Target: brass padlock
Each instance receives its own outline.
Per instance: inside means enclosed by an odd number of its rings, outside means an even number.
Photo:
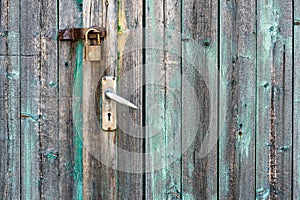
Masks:
[[[89,61],[100,61],[101,59],[101,48],[100,33],[99,31],[93,28],[91,28],[87,30],[85,34],[85,59]],[[89,37],[88,37],[90,32],[93,32],[97,34],[97,43],[96,45],[92,44],[91,45],[89,41]]]

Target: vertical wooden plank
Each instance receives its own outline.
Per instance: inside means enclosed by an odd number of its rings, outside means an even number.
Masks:
[[[82,93],[82,41],[76,43],[70,42],[59,42],[59,59],[58,63],[59,69],[59,130],[59,172],[60,178],[59,183],[60,199],[83,199],[82,186],[82,113],[78,111],[81,103]],[[82,9],[83,5],[81,0],[68,2],[66,1],[59,1],[58,8],[59,29],[78,27],[82,27]]]
[[[293,133],[293,189],[293,199],[299,199],[300,197],[300,150],[299,152],[300,140],[299,134],[300,126],[300,71],[300,50],[299,52],[300,46],[300,2],[295,0],[294,5],[294,31],[293,35],[294,39],[294,53],[293,51],[294,57],[294,75],[293,73],[294,81],[293,88],[294,92],[293,101],[293,106],[294,114],[293,118],[294,122],[293,127],[294,128]]]
[[[118,94],[123,97],[129,100],[139,107],[138,111],[122,106],[117,106],[117,123],[118,127],[117,136],[118,171],[117,176],[117,199],[143,199],[143,131],[143,120],[142,122],[143,104],[143,53],[142,49],[143,39],[142,25],[143,21],[143,1],[133,0],[129,1],[119,0],[118,3],[118,61],[117,59]]]
[[[164,155],[165,155],[164,140],[166,132],[165,121],[165,72],[163,60],[164,58],[164,51],[163,53],[164,45],[164,0],[147,0],[145,3],[146,30],[145,35],[145,80],[146,83],[145,88],[146,97],[145,102],[146,122],[145,139],[146,143],[145,156],[146,173],[145,188],[146,189],[145,194],[146,199],[166,199],[168,194],[167,193],[168,188],[166,185],[166,175]],[[150,49],[149,47],[155,47],[155,50]]]
[[[256,16],[256,1],[221,1],[220,7],[221,13],[220,18],[221,22],[220,39],[220,68],[221,72],[220,89],[220,110],[225,109],[225,124],[220,130],[219,167],[220,165],[219,175],[220,199],[242,199],[246,198],[251,199],[255,198],[255,128],[256,82]]]
[[[0,66],[1,64],[0,71],[0,143],[1,141],[0,151],[2,155],[8,155],[7,150],[8,152],[7,145],[7,140],[8,142],[7,135],[8,134],[7,125],[6,109],[5,102],[6,96],[5,91],[6,77],[5,56],[7,53],[6,43],[7,43],[6,37],[7,23],[7,10],[8,6],[7,5],[7,1],[1,1],[0,4],[0,30],[1,34],[0,47],[0,55],[1,53],[0,62]],[[5,173],[1,173],[0,176],[0,193],[5,195],[6,191],[5,190],[7,182],[7,178]],[[9,159],[5,156],[2,156],[0,162],[2,163],[0,166],[0,170],[4,172],[7,171],[8,166],[7,165],[7,159]]]
[[[22,192],[21,199],[39,199],[41,190],[40,185],[42,174],[40,170],[41,155],[40,148],[40,80],[40,75],[41,71],[40,58],[40,5],[38,1],[25,0],[21,2],[21,27],[20,32],[22,33],[21,42],[21,79],[21,110],[22,114],[21,131],[22,159],[21,157],[22,183]]]
[[[7,120],[5,108],[5,79],[6,71],[5,67],[1,67],[0,70],[0,88],[1,86],[0,95],[0,140],[1,144],[0,149],[1,154],[6,155],[8,154],[7,143],[8,139],[7,138]],[[0,186],[1,186],[0,190],[1,194],[5,194],[5,190],[7,182],[7,178],[5,173],[1,173],[0,176]],[[0,170],[4,172],[7,171],[7,157],[2,155],[1,160]],[[5,57],[0,56],[0,62],[1,66],[5,66]]]
[[[164,155],[165,155],[164,140],[166,132],[165,121],[165,72],[163,60],[164,58],[164,51],[163,53],[164,45],[164,1],[160,0],[147,0],[145,3],[146,30],[145,35],[145,50],[146,48],[145,57],[145,83],[146,81],[145,90],[146,95],[145,104],[146,128],[145,139],[146,137],[145,162],[146,168],[145,193],[146,199],[166,199],[168,187],[166,185],[166,175]],[[150,47],[156,47],[153,51]]]
[[[267,1],[269,2],[260,1],[257,8],[258,18],[257,31],[258,35],[257,58],[258,74],[257,86],[258,90],[257,99],[257,137],[256,180],[256,186],[257,196],[263,196],[275,199],[291,198],[292,168],[292,120],[288,120],[292,114],[292,1]]]
[[[278,8],[279,12],[277,11],[280,17],[278,23],[279,42],[273,47],[278,48],[274,55],[274,67],[275,71],[274,88],[274,105],[275,111],[274,115],[275,133],[275,141],[277,169],[277,187],[276,189],[277,199],[292,199],[292,184],[293,180],[292,173],[292,144],[293,140],[292,127],[293,121],[291,120],[293,105],[292,97],[293,85],[293,76],[292,72],[293,66],[293,46],[292,42],[293,34],[293,11],[292,0],[286,1],[280,0],[282,1],[278,1]],[[271,96],[271,107],[272,105],[272,94]],[[271,199],[272,195],[272,188],[271,191]],[[271,147],[271,151],[273,151],[272,146]]]
[[[107,36],[102,45],[103,53],[101,62],[88,62],[87,60],[83,60],[83,116],[83,199],[117,199],[116,178],[117,157],[116,146],[116,131],[102,131],[100,120],[98,113],[99,98],[101,93],[98,83],[103,75],[115,75],[117,52],[117,1],[108,1],[108,11],[107,15],[108,19],[107,26]],[[104,26],[106,13],[105,5],[105,1],[99,1],[83,0],[83,27]]]
[[[1,5],[1,28],[5,29],[1,39],[3,42],[0,43],[1,51],[0,59],[1,65],[1,77],[0,89],[1,87],[0,99],[1,109],[0,107],[1,116],[0,118],[1,122],[0,124],[1,134],[0,138],[1,142],[1,175],[1,190],[2,198],[7,199],[16,199],[20,198],[20,116],[20,71],[19,30],[19,1],[7,1]]]
[[[40,51],[41,58],[40,89],[41,95],[40,118],[40,153],[42,158],[40,161],[42,178],[41,181],[41,199],[59,199],[60,195],[59,192],[59,145],[58,138],[59,140],[58,129],[59,128],[58,121],[58,73],[57,58],[58,54],[56,32],[57,34],[57,6],[56,2],[50,1],[42,1],[40,6],[41,13]]]
[[[166,190],[163,195],[164,199],[178,199],[182,197],[182,184],[181,169],[182,165],[181,154],[181,141],[183,132],[182,127],[182,73],[182,64],[181,33],[182,1],[166,0],[164,2],[164,51],[163,64],[165,71],[164,78],[165,80],[159,84],[165,84],[164,92],[164,110],[165,128],[163,136],[165,138],[161,141],[165,151],[163,157],[165,161],[165,165],[163,169],[165,176],[163,180],[164,186]],[[156,116],[156,113],[152,113],[152,117]]]
[[[39,1],[25,0],[21,2],[21,7],[20,11],[22,14],[20,23],[20,32],[22,35],[20,43],[21,45],[21,94],[21,110],[22,114],[21,129],[21,150],[22,154],[21,161],[21,167],[22,175],[21,180],[22,188],[21,193],[22,191],[21,199],[39,199],[41,190],[41,179],[43,178],[40,169],[40,165],[42,157],[40,149],[40,96],[40,77],[41,71],[40,48],[40,5]]]
[[[146,199],[174,199],[181,198],[181,133],[181,64],[181,1],[146,1],[146,14],[145,47],[145,56],[146,64],[145,69],[146,87],[146,109],[146,156],[145,160],[146,168]]]
[[[201,1],[183,0],[182,21],[182,65],[183,71],[182,96],[182,107],[183,111],[182,118],[183,149],[182,166],[182,191],[183,189],[182,199],[218,199],[217,195],[218,191],[217,183],[218,179],[217,168],[217,144],[218,136],[217,132],[218,122],[217,114],[218,102],[218,16],[218,6],[217,1]],[[189,133],[192,137],[186,137]]]
[[[0,45],[2,48],[0,50],[0,54],[1,56],[6,55],[7,51],[6,46],[6,41],[5,39],[7,35],[8,23],[7,24],[8,18],[8,12],[7,14],[8,8],[8,1],[1,1],[0,4],[0,36],[1,40],[0,41]]]

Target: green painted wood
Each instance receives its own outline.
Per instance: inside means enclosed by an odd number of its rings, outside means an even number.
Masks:
[[[146,11],[145,15],[146,19],[145,44],[145,60],[146,64],[145,68],[146,80],[145,90],[146,94],[145,104],[146,122],[146,155],[145,160],[146,168],[145,193],[146,199],[177,199],[181,197],[181,168],[180,155],[181,141],[176,141],[176,139],[181,138],[181,64],[181,43],[180,39],[181,23],[181,3],[178,1],[152,1],[150,0],[145,2]],[[179,34],[173,34],[176,30]],[[167,11],[172,9],[172,13]],[[177,149],[177,154],[173,151]]]
[[[39,199],[41,196],[41,184],[43,176],[41,169],[42,160],[40,124],[41,115],[40,106],[41,101],[40,97],[41,69],[41,62],[40,53],[41,49],[40,42],[41,31],[40,24],[41,19],[39,1],[26,0],[21,2],[20,7],[20,12],[22,13],[20,21],[20,32],[22,35],[20,43],[21,45],[21,73],[20,71],[21,79],[21,111],[22,115],[21,128],[21,175],[21,182],[22,188],[21,193],[21,199]]]
[[[164,109],[165,129],[163,133],[163,140],[161,141],[164,146],[165,151],[163,157],[166,166],[162,169],[164,173],[163,181],[166,192],[163,197],[163,199],[180,199],[182,196],[182,182],[181,169],[182,165],[181,154],[181,140],[183,132],[182,127],[182,101],[182,65],[181,61],[182,57],[181,40],[181,19],[182,5],[181,1],[166,0],[164,3],[164,47],[163,56],[164,78],[164,82],[159,83],[165,85],[164,92],[165,95],[164,100]],[[156,115],[156,113],[151,113],[154,114],[153,119]],[[150,117],[148,114],[146,117]]]
[[[292,153],[291,149],[292,145],[292,120],[283,120],[289,118],[292,114],[292,25],[292,1],[270,1],[268,2],[259,2],[257,12],[258,13],[257,30],[258,35],[257,40],[257,113],[256,160],[256,188],[257,196],[262,197],[269,197],[273,199],[291,198],[291,187],[292,177],[291,173],[292,167]]]
[[[19,18],[17,17],[19,12],[19,2],[15,1],[7,1],[2,4],[0,9],[1,29],[3,28],[4,33],[1,37],[0,48],[1,46],[0,55],[0,61],[1,65],[0,76],[1,80],[0,86],[1,90],[0,95],[0,114],[0,134],[1,147],[0,152],[2,156],[0,161],[1,163],[0,190],[1,198],[6,199],[18,199],[20,196],[20,151],[20,103],[20,66],[19,25]]]
[[[117,186],[117,199],[143,199],[143,136],[143,123],[142,119],[143,105],[143,92],[142,88],[143,80],[143,55],[142,51],[143,37],[142,31],[143,13],[143,2],[134,0],[129,1],[119,0],[118,2],[118,49],[117,72],[116,72],[118,79],[118,94],[123,97],[129,100],[139,107],[139,109],[135,111],[123,106],[117,106],[117,123],[118,127],[117,134],[117,151],[118,157]],[[132,153],[136,153],[137,154],[132,156]]]
[[[217,115],[218,101],[218,36],[217,32],[218,18],[218,6],[216,1],[193,1],[183,0],[182,23],[182,66],[183,70],[182,97],[182,107],[183,111],[182,120],[182,152],[182,191],[183,189],[182,199],[217,199],[217,161],[218,119]]]
[[[59,42],[59,56],[58,60],[59,72],[59,78],[58,82],[59,86],[59,180],[59,191],[61,199],[83,199],[82,186],[82,113],[78,111],[81,105],[82,91],[82,60],[83,46],[82,42],[73,43],[71,42]],[[82,27],[82,0],[71,2],[59,1],[59,21],[58,28],[63,29],[71,27]]]
[[[294,113],[293,118],[293,153],[293,198],[295,199],[299,199],[300,197],[300,190],[299,192],[300,186],[300,158],[299,147],[298,149],[300,142],[299,134],[300,126],[300,88],[299,90],[300,82],[300,51],[299,53],[300,45],[300,28],[299,24],[300,20],[300,2],[296,1],[298,2],[294,2],[294,31],[293,35],[294,41],[294,67],[293,71],[294,83],[293,88],[294,92],[293,101],[293,109]],[[298,22],[298,25],[295,24],[295,22]]]
[[[220,125],[219,156],[219,199],[255,199],[255,122],[256,88],[256,19],[255,15],[256,1],[250,1],[239,2],[235,1],[221,1],[220,7],[221,13],[220,18],[221,22],[220,33],[220,98],[220,109],[225,111],[224,115],[219,118],[225,117],[225,125]]]

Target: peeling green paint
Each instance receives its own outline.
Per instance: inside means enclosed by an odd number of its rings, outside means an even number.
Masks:
[[[82,101],[82,77],[83,79],[82,70],[83,46],[83,43],[84,42],[80,41],[76,43],[76,66],[74,70],[74,80],[75,80],[73,92],[74,97],[72,98],[75,98],[73,111],[74,123],[76,123],[75,129],[76,133],[74,141],[75,148],[74,171],[73,175],[76,187],[76,199],[80,200],[83,199],[83,195],[82,174],[83,166],[82,141],[82,113],[80,112],[75,112],[81,109],[80,108]]]
[[[21,118],[24,119],[28,118],[29,119],[32,121],[37,122],[39,118],[38,116],[28,113],[24,112],[21,112]]]
[[[13,70],[13,71],[9,73],[7,73],[6,77],[8,78],[6,79],[13,80],[18,80],[20,78],[20,74],[19,71]]]
[[[48,86],[49,84],[49,87],[53,88],[57,88],[58,87],[58,83],[56,82],[49,82]]]
[[[83,10],[83,0],[77,0],[75,1],[76,7],[78,10],[78,11],[82,12]]]
[[[58,159],[59,155],[58,151],[54,151],[52,150],[46,153],[46,157],[50,160],[53,160],[51,161]]]

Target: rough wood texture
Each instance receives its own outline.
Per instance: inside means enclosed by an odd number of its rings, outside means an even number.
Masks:
[[[260,1],[257,6],[257,14],[258,18],[257,25],[257,115],[256,154],[256,195],[260,198],[268,197],[272,199],[276,199],[291,198],[292,168],[292,120],[283,120],[292,117],[292,22],[292,1],[267,1],[269,2]]]
[[[40,136],[40,151],[41,161],[40,165],[41,181],[40,185],[41,189],[41,199],[59,199],[60,195],[59,192],[59,177],[58,179],[59,171],[59,138],[58,113],[59,109],[58,92],[58,68],[57,61],[58,54],[56,34],[54,33],[57,29],[57,4],[51,0],[47,1],[42,1],[40,6],[42,15],[40,21],[41,32],[40,33],[40,63],[41,67],[40,78]],[[60,151],[65,151],[61,147]]]
[[[116,172],[117,164],[116,131],[102,131],[99,114],[98,116],[101,90],[98,83],[102,76],[107,75],[115,75],[116,69],[117,47],[117,2],[109,1],[108,11],[107,36],[102,45],[103,52],[105,52],[102,56],[103,60],[100,62],[94,62],[92,63],[86,60],[83,60],[83,108],[83,165],[83,199],[117,199],[117,177]],[[104,26],[106,13],[105,1],[97,1],[83,0],[83,27],[100,26]]]
[[[295,0],[294,5],[294,31],[293,35],[294,41],[294,47],[293,51],[294,55],[294,61],[293,76],[294,80],[293,87],[294,92],[293,101],[293,127],[293,189],[293,194],[292,198],[295,199],[299,199],[300,197],[300,153],[299,149],[300,143],[300,137],[299,133],[300,127],[300,50],[299,52],[300,46],[300,2]]]
[[[26,0],[21,2],[20,8],[22,13],[20,22],[21,22],[20,32],[22,35],[20,43],[21,45],[21,92],[21,114],[22,118],[21,125],[21,167],[22,177],[21,181],[22,189],[21,199],[39,199],[41,196],[41,184],[43,176],[41,171],[42,159],[40,126],[41,114],[40,109],[41,101],[40,97],[41,79],[41,61],[40,57],[41,49],[40,43],[41,31],[40,22],[41,18],[40,2],[38,1]]]
[[[145,104],[146,119],[145,130],[146,143],[145,150],[145,163],[146,167],[145,194],[146,199],[166,199],[172,195],[168,190],[173,190],[172,186],[176,186],[171,183],[172,180],[167,175],[166,157],[168,144],[167,143],[167,135],[172,133],[167,131],[166,122],[166,87],[166,78],[167,74],[164,59],[165,30],[164,29],[165,25],[164,23],[166,19],[164,14],[165,10],[165,1],[161,0],[147,0],[145,3],[145,18],[146,22],[145,43],[145,77],[146,81],[145,90],[146,95]]]
[[[82,101],[82,49],[82,40],[76,43],[70,42],[59,42],[58,68],[59,68],[58,78],[59,96],[59,156],[59,193],[61,199],[83,199],[82,188],[82,116],[81,112],[78,112]],[[61,29],[77,27],[77,28],[82,27],[82,0],[69,2],[63,1],[59,1],[59,17],[58,29]]]
[[[1,152],[0,167],[1,172],[0,179],[0,193],[2,199],[18,199],[21,193],[20,176],[20,107],[20,48],[19,44],[20,40],[19,35],[19,19],[14,16],[19,13],[19,2],[15,1],[2,1],[0,9],[1,30],[4,33],[0,37],[1,42],[0,43],[1,50],[0,51],[0,67],[1,65],[0,74],[0,123],[0,139],[1,143],[0,154]]]
[[[118,168],[119,170],[117,174],[117,199],[143,199],[143,142],[144,140],[142,119],[143,105],[143,53],[142,49],[143,39],[142,29],[143,15],[143,1],[130,0],[132,1],[118,0],[118,55],[117,66],[118,88],[117,90],[119,95],[129,100],[138,106],[139,110],[133,110],[127,107],[117,105],[117,123],[118,127],[117,134],[117,140]]]
[[[221,1],[220,8],[221,12],[220,43],[220,96],[223,100],[220,99],[220,109],[225,111],[225,115],[220,117],[225,117],[225,125],[220,125],[219,162],[219,189],[220,199],[242,199],[246,197],[253,200],[255,196],[255,120],[256,92],[256,24],[255,10],[256,6],[255,1],[232,1]]]
[[[182,96],[182,139],[182,194],[182,199],[217,199],[217,157],[218,117],[217,113],[218,103],[218,36],[217,30],[218,20],[218,6],[216,1],[194,1],[183,1],[182,26],[182,67],[183,71]]]
[[[183,1],[159,0],[129,0],[109,1],[107,30],[109,34],[102,43],[103,62],[89,63],[83,59],[83,41],[73,42],[57,41],[57,30],[76,27],[105,26],[105,0],[50,1],[30,0],[5,0],[0,3],[0,199],[201,199],[299,199],[300,173],[299,132],[300,60],[300,2],[288,0],[251,1],[223,0],[187,0]],[[134,111],[122,106],[118,107],[118,130],[113,132],[102,132],[100,116],[101,106],[99,79],[104,75],[115,75],[118,79],[118,93],[138,105],[140,110]],[[141,31],[143,25],[148,28]]]

